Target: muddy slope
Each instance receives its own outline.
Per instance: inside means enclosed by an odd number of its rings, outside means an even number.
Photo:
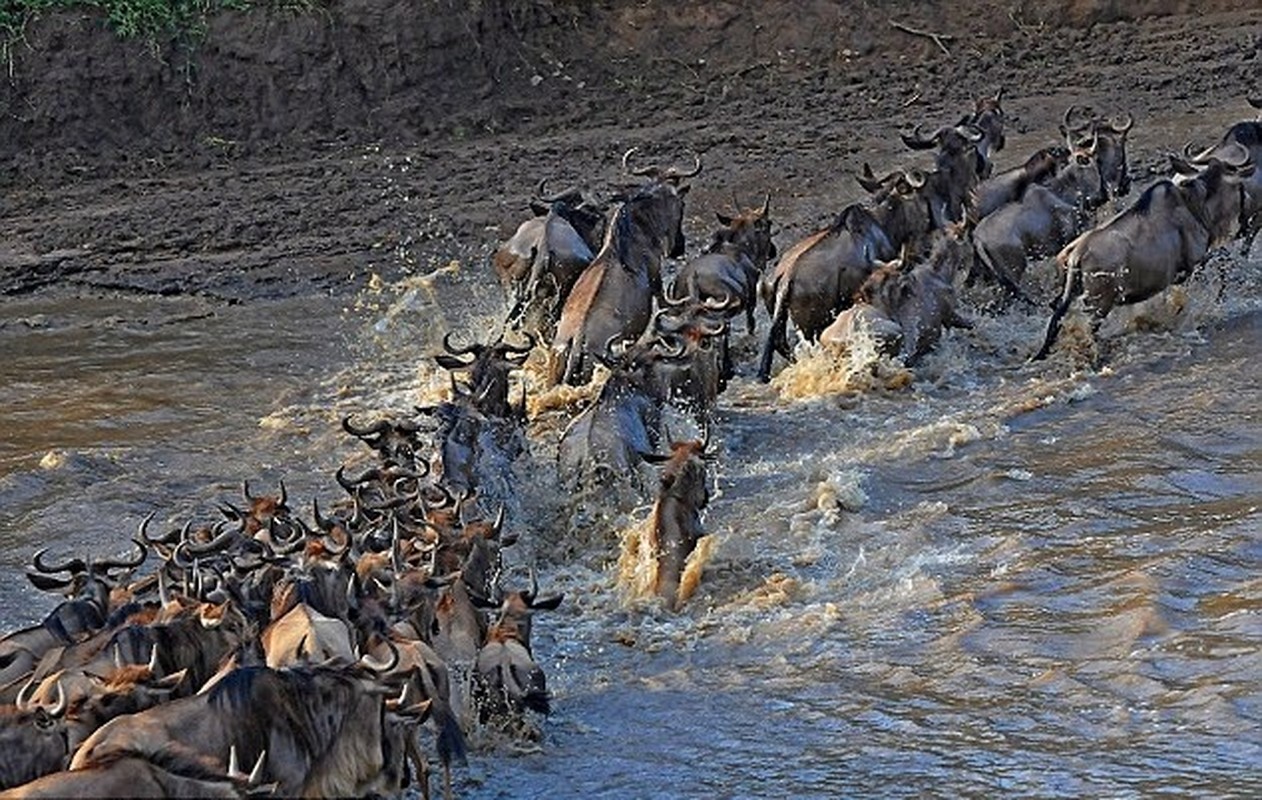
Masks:
[[[354,285],[371,271],[404,271],[484,249],[520,217],[530,188],[544,175],[605,189],[617,183],[617,156],[633,144],[664,160],[699,150],[707,164],[690,209],[699,218],[730,202],[733,190],[749,198],[770,190],[787,236],[809,228],[858,193],[848,175],[867,159],[880,169],[914,160],[891,134],[896,126],[950,122],[974,97],[1003,86],[1016,130],[1013,149],[1041,145],[1070,101],[1133,113],[1137,121],[1132,154],[1140,177],[1176,142],[1148,123],[1180,119],[1180,135],[1214,136],[1218,117],[1255,91],[1262,57],[1262,12],[1254,1],[1023,3],[998,13],[990,3],[728,3],[347,0],[308,16],[282,12],[225,13],[212,19],[203,40],[166,43],[155,56],[143,43],[119,42],[95,15],[55,15],[33,23],[0,92],[0,292],[18,292],[65,280],[152,292],[206,292],[232,298]]]

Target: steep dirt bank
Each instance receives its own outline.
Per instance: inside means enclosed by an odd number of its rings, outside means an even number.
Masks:
[[[58,14],[33,23],[0,90],[0,292],[26,291],[70,277],[95,285],[163,292],[203,291],[230,297],[352,285],[370,270],[402,271],[483,250],[519,218],[529,189],[544,175],[603,188],[617,180],[617,156],[633,144],[664,160],[699,150],[707,165],[689,205],[700,235],[734,191],[749,199],[768,190],[788,236],[814,225],[858,192],[847,176],[866,159],[880,168],[914,160],[892,134],[896,127],[951,121],[974,97],[1002,86],[1015,129],[1008,162],[1043,142],[1070,101],[1133,113],[1137,121],[1132,153],[1140,174],[1183,138],[1214,136],[1218,119],[1256,90],[1262,51],[1262,13],[1253,2],[1022,2],[1005,9],[986,3],[689,3],[347,0],[313,14],[254,12],[217,15],[196,47],[171,43],[155,56],[142,43],[118,41],[97,16]],[[893,27],[893,22],[944,35],[940,42]]]

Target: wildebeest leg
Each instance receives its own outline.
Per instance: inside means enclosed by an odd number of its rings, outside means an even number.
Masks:
[[[416,743],[416,737],[408,734],[406,748],[407,754],[417,774],[417,781],[422,800],[430,800],[430,771],[428,763]]]
[[[788,358],[792,358],[787,347],[786,332],[788,312],[788,303],[786,293],[777,293],[777,299],[775,310],[761,355],[758,373],[758,379],[764,383],[769,381],[771,368],[775,352],[780,352]]]
[[[1062,319],[1076,295],[1082,291],[1082,283],[1080,270],[1077,264],[1068,264],[1066,268],[1066,283],[1059,301],[1055,306],[1048,324],[1044,342],[1040,349],[1031,359],[1033,361],[1042,360],[1048,355],[1059,333]]]
[[[1012,277],[1009,270],[996,259],[994,259],[987,248],[982,247],[976,249],[976,253],[984,263],[987,271],[1007,294],[1026,305],[1032,308],[1036,305]],[[1020,258],[1024,259],[1023,253]]]
[[[943,323],[945,327],[964,329],[972,329],[975,324],[971,319],[961,314],[955,309],[950,309],[944,318]]]

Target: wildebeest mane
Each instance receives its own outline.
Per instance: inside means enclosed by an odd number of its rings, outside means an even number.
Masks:
[[[314,762],[325,754],[336,742],[357,693],[353,678],[344,673],[318,669],[297,669],[275,670],[265,667],[244,667],[233,671],[211,689],[208,696],[209,704],[240,723],[238,729],[248,752],[258,752],[265,747],[274,752],[278,749],[270,741],[276,735],[292,741],[296,748]],[[269,716],[263,717],[257,714],[257,709],[269,709]]]

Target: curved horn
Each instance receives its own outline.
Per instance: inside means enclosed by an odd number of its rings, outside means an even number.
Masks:
[[[387,430],[389,426],[388,420],[380,420],[367,428],[358,428],[351,424],[351,415],[348,414],[342,418],[342,427],[348,433],[362,439],[373,436],[379,435]]]
[[[82,559],[72,558],[61,564],[48,564],[42,558],[49,548],[45,547],[36,552],[33,559],[33,565],[38,571],[46,574],[62,572],[82,573],[88,571],[87,565]]]
[[[528,332],[526,333],[527,343],[524,345],[514,345],[506,343],[501,343],[500,348],[507,353],[530,353],[538,342],[537,338],[532,334]]]
[[[985,132],[979,128],[971,124],[965,124],[954,127],[956,132],[970,143],[975,144],[982,141],[985,137]]]
[[[277,497],[277,507],[286,507],[287,503],[287,491],[283,479],[278,481],[279,487],[279,493]]]
[[[16,707],[22,710],[29,708],[29,698],[26,693],[34,688],[35,674],[32,674],[28,681],[23,685],[14,701]]]
[[[535,194],[535,198],[541,202],[546,203],[564,202],[576,197],[581,197],[581,191],[575,186],[571,186],[560,192],[550,196],[545,194],[545,187],[548,179],[545,177],[540,180],[536,188]]]
[[[1071,123],[1071,119],[1075,111],[1080,110],[1080,108],[1077,104],[1073,104],[1068,107],[1063,117],[1063,126],[1068,132],[1075,133],[1084,130],[1092,124],[1092,120],[1088,119],[1086,121],[1076,125]]]
[[[45,574],[26,572],[26,576],[33,586],[42,591],[58,591],[72,586],[75,582],[75,578],[60,578]]]
[[[52,707],[46,709],[46,713],[53,718],[60,718],[64,713],[67,706],[67,700],[65,692],[60,679],[55,682],[57,695],[57,699]]]
[[[769,208],[771,196],[769,191],[765,193],[764,202],[759,212],[759,216],[764,217],[769,213]]]
[[[314,518],[319,529],[326,532],[330,530],[335,523],[331,520],[321,515],[318,503],[318,498],[313,498],[313,506]]]
[[[151,655],[147,665],[148,670],[152,673],[156,672],[159,666],[158,655],[158,644],[155,642],[152,647],[151,651]]]
[[[1128,112],[1123,112],[1122,116],[1111,118],[1108,124],[1114,133],[1121,135],[1125,135],[1133,126],[1133,116]]]
[[[483,349],[483,345],[476,343],[460,348],[454,347],[451,343],[451,337],[454,331],[448,331],[444,336],[442,340],[442,344],[446,352],[453,356],[470,355],[476,356]]]
[[[693,167],[685,171],[680,171],[677,167],[672,167],[668,169],[663,173],[662,180],[677,180],[694,177],[702,171],[702,161],[700,155],[693,152],[694,163]]]
[[[392,656],[386,661],[381,661],[374,658],[369,654],[363,655],[359,660],[358,664],[365,669],[376,674],[380,674],[388,672],[392,670],[398,665],[400,658],[400,654],[396,645],[388,637],[384,641]]]
[[[113,569],[125,569],[132,570],[137,568],[143,564],[147,558],[148,554],[148,549],[142,540],[133,538],[131,541],[137,546],[138,550],[137,556],[130,560],[124,558],[115,560],[106,559],[98,562],[93,565],[94,571],[107,571]]]
[[[633,169],[630,166],[630,156],[639,149],[634,145],[623,154],[621,162],[623,170],[629,174],[635,176],[647,176],[655,178],[660,174],[660,168],[654,166],[640,167]]]
[[[236,534],[236,531],[225,528],[222,533],[216,534],[211,541],[204,543],[185,542],[184,547],[188,553],[194,556],[206,555],[222,551],[227,548]]]
[[[925,185],[927,178],[924,172],[918,169],[903,172],[903,178],[912,189],[920,189]]]
[[[855,178],[861,187],[870,193],[878,191],[882,186],[880,179],[876,177],[868,162],[863,162],[861,173]]]
[[[922,124],[917,124],[914,128],[911,134],[900,133],[900,138],[906,146],[912,149],[928,149],[936,146],[938,137],[941,132],[940,128],[932,137],[926,138],[921,132]]]
[[[248,480],[243,480],[242,489],[243,497],[246,499],[247,503],[252,503],[257,499],[251,494]]]

